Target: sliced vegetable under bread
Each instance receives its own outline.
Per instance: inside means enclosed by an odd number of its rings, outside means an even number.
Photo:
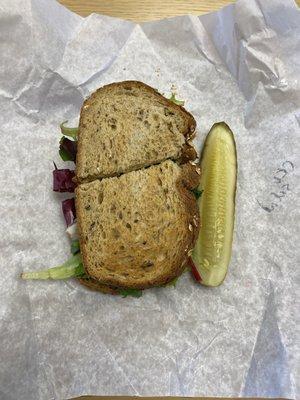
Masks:
[[[180,106],[162,96],[155,90],[142,82],[132,81],[126,81],[107,85],[99,89],[86,100],[81,110],[78,137],[78,149],[76,161],[76,176],[77,182],[86,182],[99,178],[115,176],[131,171],[162,162],[167,159],[186,161],[196,159],[196,153],[193,147],[189,145],[188,141],[194,134],[196,123],[192,115]]]
[[[196,167],[189,163],[180,166],[170,159],[160,164],[124,174],[119,177],[108,178],[79,185],[76,190],[76,207],[81,253],[86,274],[104,284],[120,288],[131,288],[142,289],[165,284],[180,275],[184,270],[189,252],[193,247],[199,231],[199,213],[195,196],[191,191],[199,182],[199,172]]]
[[[201,173],[201,180],[198,191],[202,193],[198,200],[199,207],[201,218],[201,230],[193,252],[192,258],[195,266],[200,276],[199,282],[204,285],[209,286],[217,286],[222,283],[226,275],[231,256],[234,221],[236,184],[237,174],[237,162],[235,140],[232,132],[226,123],[222,122],[213,125],[205,141],[200,161]]]

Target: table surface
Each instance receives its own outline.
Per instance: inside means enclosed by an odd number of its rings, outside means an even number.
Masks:
[[[188,14],[194,14],[198,15],[216,10],[235,1],[229,0],[169,0],[59,0],[59,2],[63,4],[73,11],[83,16],[86,16],[93,12],[131,20],[138,22],[149,20],[159,19],[174,16]],[[296,0],[296,2],[300,7],[300,0]]]

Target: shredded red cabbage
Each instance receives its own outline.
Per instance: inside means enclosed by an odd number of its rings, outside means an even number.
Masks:
[[[68,192],[73,193],[76,186],[76,185],[73,181],[73,177],[74,179],[75,175],[74,171],[69,169],[57,169],[56,165],[54,164],[55,165],[55,169],[53,172],[53,191],[58,192]]]
[[[74,198],[70,198],[63,201],[62,202],[62,209],[63,213],[66,223],[67,227],[68,227],[73,224],[76,218],[75,200]]]
[[[76,161],[77,147],[77,141],[71,140],[65,137],[62,137],[60,141],[60,146],[59,153],[61,157],[64,161]]]

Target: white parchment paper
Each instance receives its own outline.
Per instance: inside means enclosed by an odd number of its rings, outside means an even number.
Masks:
[[[60,399],[87,394],[112,395],[249,396],[299,397],[299,304],[295,293],[299,283],[299,244],[300,14],[292,0],[241,0],[215,13],[199,17],[187,16],[139,25],[129,22],[93,14],[86,19],[74,14],[52,0],[9,0],[0,2],[0,161],[0,268],[0,398],[29,400]],[[141,299],[106,296],[88,291],[74,282],[23,282],[18,278],[21,271],[57,265],[69,257],[69,245],[60,208],[61,197],[52,192],[52,159],[62,168],[58,155],[59,123],[67,119],[76,123],[83,99],[102,84],[125,79],[143,80],[168,96],[174,84],[179,98],[186,100],[186,107],[196,118],[198,126],[196,144],[199,150],[207,132],[214,122],[225,120],[235,133],[238,155],[238,180],[234,245],[229,273],[222,287],[211,289],[198,286],[187,273],[182,277],[175,288],[147,290]]]

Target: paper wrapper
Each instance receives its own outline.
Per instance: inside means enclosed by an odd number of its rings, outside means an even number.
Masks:
[[[0,290],[1,340],[0,399],[61,399],[85,394],[112,395],[247,396],[268,396],[296,398],[299,394],[299,360],[296,347],[299,310],[296,304],[296,286],[299,263],[299,238],[300,24],[299,12],[292,0],[240,1],[215,13],[199,17],[186,16],[138,25],[130,22],[97,15],[81,18],[51,0],[13,1],[1,2],[0,11],[0,102],[1,108],[0,230],[1,261]],[[233,254],[227,278],[220,288],[207,288],[197,285],[187,272],[174,287],[146,290],[142,298],[122,298],[90,292],[73,281],[47,282],[23,282],[19,277],[20,272],[58,265],[69,257],[69,245],[60,208],[61,197],[52,192],[52,160],[63,166],[58,154],[59,123],[67,119],[76,124],[83,99],[96,89],[109,82],[129,79],[141,80],[169,96],[174,89],[198,122],[196,145],[199,150],[213,122],[226,120],[235,134],[238,158],[238,179]]]

